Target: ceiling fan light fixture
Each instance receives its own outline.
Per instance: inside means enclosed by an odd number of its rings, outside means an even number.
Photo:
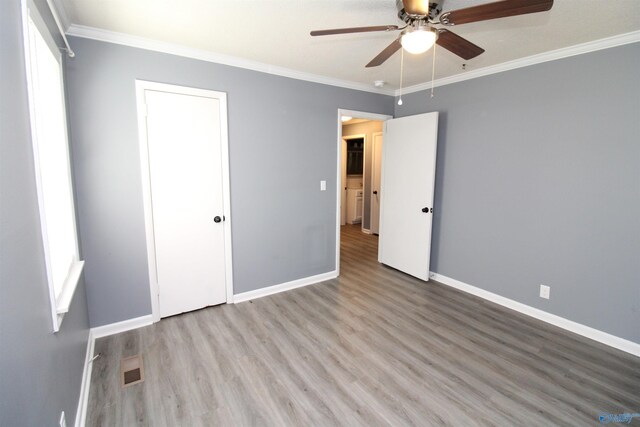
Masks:
[[[414,54],[420,54],[425,52],[433,46],[436,40],[436,34],[435,32],[423,27],[419,27],[402,35],[400,42],[403,48],[408,52]]]

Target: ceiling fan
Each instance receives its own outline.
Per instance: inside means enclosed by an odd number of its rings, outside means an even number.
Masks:
[[[417,54],[427,51],[435,43],[467,61],[483,53],[484,49],[445,28],[436,28],[435,25],[452,26],[468,23],[546,11],[550,10],[553,5],[553,0],[503,0],[457,10],[441,13],[443,0],[396,0],[398,16],[406,25],[402,27],[394,25],[359,27],[311,31],[311,36],[318,36],[353,33],[385,31],[401,31],[399,36],[365,66],[374,67],[382,64],[400,49],[404,48],[407,52]]]

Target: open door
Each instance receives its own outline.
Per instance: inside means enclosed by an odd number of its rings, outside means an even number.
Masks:
[[[380,193],[380,233],[378,261],[384,264],[426,281],[429,277],[429,269],[437,141],[438,112],[433,112],[389,120],[384,124],[382,178]]]

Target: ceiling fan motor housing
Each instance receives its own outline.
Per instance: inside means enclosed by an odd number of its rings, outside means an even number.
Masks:
[[[410,24],[416,20],[424,20],[425,18],[429,21],[435,21],[437,16],[441,13],[444,0],[433,0],[429,1],[428,8],[428,15],[417,15],[413,14],[411,15],[406,12],[405,9],[403,0],[396,0],[396,5],[398,12],[398,16],[404,23]]]

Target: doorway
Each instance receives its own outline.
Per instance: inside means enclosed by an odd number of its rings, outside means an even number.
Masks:
[[[373,189],[373,181],[375,177],[373,161],[375,148],[373,144],[375,140],[381,141],[384,121],[392,118],[392,116],[379,114],[339,109],[338,114],[338,136],[337,203],[336,258],[336,266],[339,275],[341,227],[358,228],[362,233],[374,234],[371,230],[372,208],[379,208],[379,203],[372,204],[373,197],[379,196],[379,187]]]
[[[154,322],[161,318],[231,301],[233,297],[231,258],[231,238],[226,101],[226,93],[141,81],[136,81],[140,149],[152,314]]]
[[[341,178],[342,164],[343,116],[358,117],[374,120],[383,120],[383,147],[378,148],[378,162],[383,163],[379,174],[380,189],[384,188],[384,194],[380,190],[377,195],[380,196],[379,233],[380,237],[377,241],[379,262],[426,281],[429,277],[431,237],[438,127],[438,112],[432,112],[394,119],[388,117],[350,111],[338,110],[338,166],[337,170],[338,200],[336,212],[337,230],[336,264],[339,275],[341,230],[340,221],[340,198],[343,186]],[[374,190],[364,184],[365,192]]]
[[[355,134],[352,132],[345,132],[345,126],[343,125],[342,156],[342,187],[343,191],[341,205],[341,225],[350,224],[363,224],[364,167],[365,163],[364,154],[364,148],[366,144],[367,134]],[[368,126],[363,123],[364,127]]]

